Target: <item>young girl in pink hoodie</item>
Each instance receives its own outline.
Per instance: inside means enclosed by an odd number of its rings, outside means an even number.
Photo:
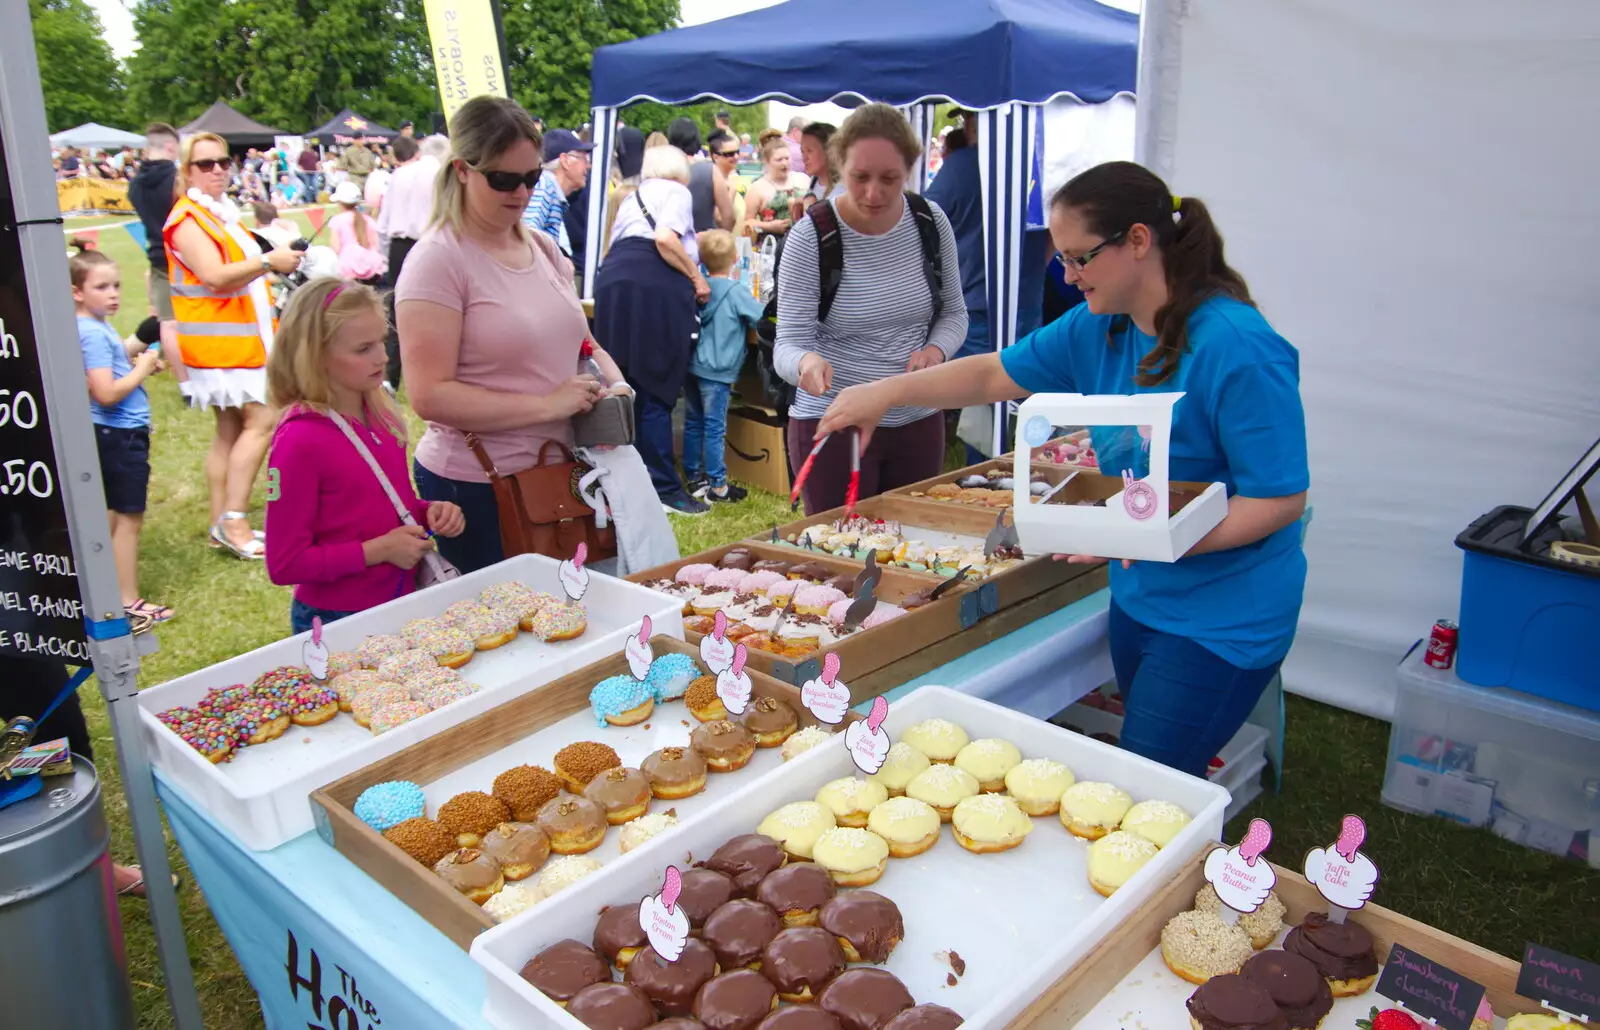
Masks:
[[[434,548],[433,534],[455,537],[466,528],[461,508],[450,502],[424,502],[417,498],[408,473],[405,428],[400,414],[383,388],[386,325],[381,297],[368,286],[328,278],[314,280],[296,290],[283,313],[267,369],[269,400],[281,414],[269,457],[265,561],[272,583],[295,586],[291,615],[292,633],[308,631],[315,616],[327,623],[396,598],[415,589],[415,570],[425,553]],[[378,478],[336,420],[341,418],[365,445],[418,525],[405,525]]]

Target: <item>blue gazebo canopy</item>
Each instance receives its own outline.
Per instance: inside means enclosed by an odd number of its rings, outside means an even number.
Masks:
[[[941,98],[978,110],[1015,102],[1039,104],[1066,93],[1093,104],[1136,89],[1138,16],[1089,0],[791,0],[771,8],[596,49],[592,66],[592,102],[595,107],[620,107],[643,99],[675,104],[713,98],[737,105],[771,99],[800,104],[853,99],[880,101],[900,106]]]

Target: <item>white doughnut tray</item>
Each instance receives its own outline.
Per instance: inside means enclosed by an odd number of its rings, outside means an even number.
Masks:
[[[957,722],[974,738],[1001,737],[1014,742],[1026,757],[1052,758],[1068,765],[1079,779],[1116,783],[1136,800],[1163,799],[1178,804],[1194,817],[1172,842],[1109,900],[1097,894],[1086,880],[1086,843],[1070,835],[1055,816],[1035,819],[1033,831],[1019,848],[999,854],[973,855],[959,846],[947,828],[935,848],[913,859],[889,859],[887,871],[871,889],[897,902],[907,933],[884,967],[899,977],[918,1003],[944,1004],[964,1016],[966,1030],[999,1030],[1166,883],[1184,872],[1203,842],[1219,840],[1228,799],[1226,790],[1081,735],[943,687],[924,687],[893,703],[884,726],[892,738],[919,720],[937,716]],[[605,905],[636,905],[642,897],[659,892],[666,865],[685,866],[708,856],[727,839],[753,831],[765,815],[787,802],[810,799],[823,784],[856,771],[840,738],[745,783],[717,807],[696,812],[677,829],[611,861],[603,869],[525,913],[478,936],[469,949],[486,976],[485,1020],[498,1030],[523,1030],[530,1027],[580,1030],[581,1024],[519,977],[519,970],[535,953],[563,939],[591,940],[597,914]],[[956,986],[947,986],[952,949],[966,962]]]
[[[624,639],[649,614],[653,633],[683,637],[680,601],[623,580],[592,573],[583,600],[589,617],[586,633],[574,640],[547,644],[526,633],[500,648],[476,654],[459,672],[481,690],[377,737],[344,712],[318,727],[292,726],[274,742],[238,749],[230,761],[213,764],[155,718],[162,710],[199,701],[210,688],[249,683],[277,666],[301,665],[308,634],[293,636],[141,692],[137,698],[150,761],[252,850],[269,850],[314,828],[309,792],[510,699],[622,649]],[[522,555],[326,625],[322,638],[330,653],[355,649],[368,635],[396,633],[409,620],[439,615],[452,602],[474,599],[488,586],[512,579],[561,597],[557,561],[540,555]]]

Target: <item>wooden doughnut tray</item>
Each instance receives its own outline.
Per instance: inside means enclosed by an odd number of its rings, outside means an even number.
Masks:
[[[557,749],[577,741],[595,741],[615,747],[624,764],[634,766],[658,747],[686,745],[696,721],[682,701],[660,703],[643,725],[628,727],[596,726],[588,701],[591,687],[608,676],[629,674],[624,655],[616,653],[447,729],[310,793],[317,831],[324,840],[464,949],[495,921],[486,911],[446,885],[444,881],[356,817],[352,808],[362,792],[375,784],[396,780],[414,781],[425,790],[430,818],[445,799],[465,790],[489,791],[495,774],[515,766],[532,763],[550,769]],[[779,749],[757,749],[750,763],[736,772],[710,774],[705,791],[687,799],[651,802],[650,812],[676,811],[681,826],[660,835],[664,838],[714,811],[724,798],[783,765]],[[777,698],[795,710],[801,728],[818,724],[801,702],[798,689],[751,669],[752,696]],[[699,647],[664,635],[650,640],[654,655],[685,654],[699,662]],[[606,864],[619,858],[619,827],[612,827],[590,856]]]

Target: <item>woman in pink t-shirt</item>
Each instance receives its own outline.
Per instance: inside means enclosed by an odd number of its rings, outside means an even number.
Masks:
[[[485,96],[466,102],[449,123],[454,157],[440,170],[433,223],[409,254],[396,287],[396,315],[405,378],[412,407],[428,424],[414,455],[414,474],[422,498],[458,503],[474,530],[454,540],[439,540],[441,554],[466,573],[503,559],[494,494],[486,473],[465,442],[466,432],[477,435],[498,471],[508,475],[537,465],[541,447],[549,440],[572,446],[571,417],[589,410],[606,391],[630,392],[612,358],[597,346],[593,355],[607,382],[574,374],[589,326],[572,287],[573,267],[546,236],[524,230],[520,219],[542,170],[541,134],[529,115],[512,100]]]
[[[361,190],[352,182],[341,183],[331,198],[341,207],[341,212],[333,217],[329,223],[332,249],[337,253],[340,277],[372,286],[379,286],[387,269],[387,260],[380,251],[376,223],[360,210],[362,199]]]

